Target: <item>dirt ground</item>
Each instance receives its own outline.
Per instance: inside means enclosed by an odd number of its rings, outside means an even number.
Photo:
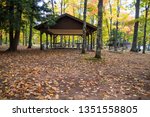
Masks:
[[[33,49],[29,50],[24,50],[14,53],[0,53],[0,99],[66,99],[70,100],[75,99],[112,99],[118,100],[123,99],[150,99],[150,54],[131,53],[131,52],[116,53],[103,50],[102,53],[103,59],[99,61],[99,60],[93,58],[95,53],[96,52],[88,52],[85,55],[81,54],[79,50],[64,49],[60,49],[41,51],[37,49]]]

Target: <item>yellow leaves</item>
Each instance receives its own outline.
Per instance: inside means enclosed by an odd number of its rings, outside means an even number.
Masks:
[[[54,85],[57,86],[60,84],[55,80],[53,80]]]
[[[42,91],[42,87],[40,83],[37,85],[37,89],[38,93],[41,93]]]
[[[8,81],[8,79],[6,79],[1,83],[7,83]]]

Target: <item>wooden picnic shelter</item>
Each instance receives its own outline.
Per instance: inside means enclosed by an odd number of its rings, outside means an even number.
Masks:
[[[57,20],[56,20],[54,25],[49,26],[48,23],[48,22],[43,23],[36,26],[34,28],[40,31],[40,48],[42,51],[43,47],[43,41],[42,36],[45,32],[46,36],[46,45],[45,43],[47,50],[50,46],[50,48],[64,47],[63,42],[63,37],[68,36],[69,36],[68,43],[68,48],[74,48],[76,43],[76,47],[79,48],[82,43],[81,44],[83,32],[83,20],[80,20],[80,19],[73,16],[69,14],[65,13],[65,14],[58,16]],[[86,24],[86,33],[87,37],[86,46],[88,50],[92,50],[95,44],[95,40],[93,38],[93,34],[97,29],[94,25],[87,23]],[[79,38],[79,42],[74,43],[74,36],[78,36]],[[60,42],[58,43],[57,37],[60,36]],[[65,41],[65,48],[66,46],[66,39]],[[72,36],[72,41],[70,41],[71,39]],[[50,36],[50,40],[49,38]],[[73,43],[70,43],[71,42]]]

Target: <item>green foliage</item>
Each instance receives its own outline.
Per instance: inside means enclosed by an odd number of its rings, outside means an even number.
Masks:
[[[117,31],[117,39],[116,39],[115,34],[116,36],[116,29],[114,29],[111,31],[111,35],[112,35],[110,39],[110,41],[113,41],[114,43],[115,39],[117,40],[119,40],[124,37],[123,36],[124,33],[120,31]]]

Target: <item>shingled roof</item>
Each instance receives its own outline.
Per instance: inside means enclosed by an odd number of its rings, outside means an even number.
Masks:
[[[49,27],[48,22],[43,23],[34,27],[36,29],[43,32],[56,35],[82,35],[83,31],[82,33],[83,24],[83,20],[80,20],[80,19],[73,16],[69,14],[65,13],[65,14],[59,16],[57,19],[55,24],[50,26]],[[97,27],[89,23],[86,23],[87,27],[87,34],[93,33],[93,32],[97,30]]]

